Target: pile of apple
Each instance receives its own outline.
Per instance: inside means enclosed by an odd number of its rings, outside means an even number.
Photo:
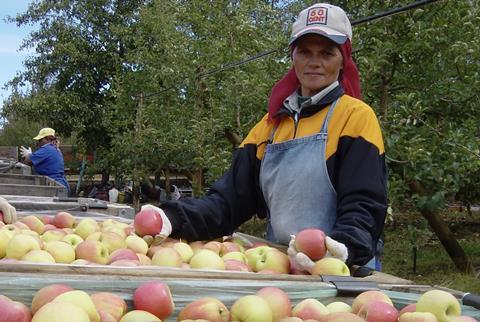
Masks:
[[[0,263],[22,261],[40,263],[57,263],[81,265],[96,264],[118,266],[161,266],[200,269],[226,270],[275,274],[310,274],[294,267],[288,255],[276,248],[263,244],[255,244],[247,245],[240,240],[234,238],[218,240],[189,242],[168,238],[157,245],[155,236],[161,231],[162,223],[160,216],[156,211],[148,209],[138,213],[131,224],[111,219],[100,221],[90,218],[77,218],[67,212],[62,211],[53,216],[44,215],[40,216],[31,215],[23,217],[15,223],[6,225],[0,221]],[[297,249],[317,261],[311,274],[320,275],[350,275],[348,268],[342,261],[332,258],[323,258],[326,251],[323,231],[316,229],[306,229],[298,234],[295,241]]]
[[[263,287],[255,293],[238,297],[229,308],[219,299],[212,297],[202,297],[190,302],[179,310],[175,320],[185,322],[226,322],[230,321],[243,322],[366,322],[473,322],[477,320],[467,316],[462,316],[460,304],[450,293],[439,290],[428,291],[422,295],[416,303],[408,305],[399,311],[394,307],[390,298],[384,292],[373,290],[364,292],[355,297],[351,305],[338,301],[325,305],[313,298],[305,298],[293,306],[287,293],[276,287]],[[168,285],[160,281],[151,281],[140,284],[134,291],[132,297],[133,309],[129,311],[126,300],[112,292],[99,292],[91,294],[80,290],[75,290],[67,284],[54,284],[43,287],[34,294],[30,307],[0,294],[0,322],[157,322],[171,317],[175,309],[175,304]]]

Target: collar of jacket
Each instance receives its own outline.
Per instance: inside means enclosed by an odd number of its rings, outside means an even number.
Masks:
[[[344,91],[343,86],[339,85],[334,88],[319,101],[317,103],[308,105],[307,106],[303,106],[299,113],[299,117],[307,117],[312,115],[316,113],[324,108],[343,95],[344,95]],[[284,104],[274,116],[274,119],[285,116],[293,116],[294,112],[288,107]]]

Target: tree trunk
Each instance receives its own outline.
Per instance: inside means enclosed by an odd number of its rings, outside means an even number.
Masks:
[[[421,214],[424,216],[449,255],[457,268],[463,272],[471,274],[475,274],[475,270],[471,262],[465,253],[463,249],[456,239],[454,235],[438,212],[427,209],[420,209]],[[427,195],[426,190],[420,182],[413,182],[410,186],[411,191],[420,195]]]

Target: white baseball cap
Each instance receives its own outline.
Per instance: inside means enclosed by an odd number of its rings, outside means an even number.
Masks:
[[[352,28],[349,20],[344,10],[340,7],[325,3],[320,3],[311,6],[301,11],[297,19],[292,26],[292,33],[289,42],[290,45],[302,36],[308,34],[313,33],[321,35],[326,37],[338,44],[342,44],[346,42],[347,39],[352,39]]]

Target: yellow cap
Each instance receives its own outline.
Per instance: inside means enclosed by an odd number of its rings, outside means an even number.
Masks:
[[[46,137],[51,136],[55,136],[55,130],[51,128],[42,128],[39,132],[37,136],[32,139],[37,140],[39,140]]]

